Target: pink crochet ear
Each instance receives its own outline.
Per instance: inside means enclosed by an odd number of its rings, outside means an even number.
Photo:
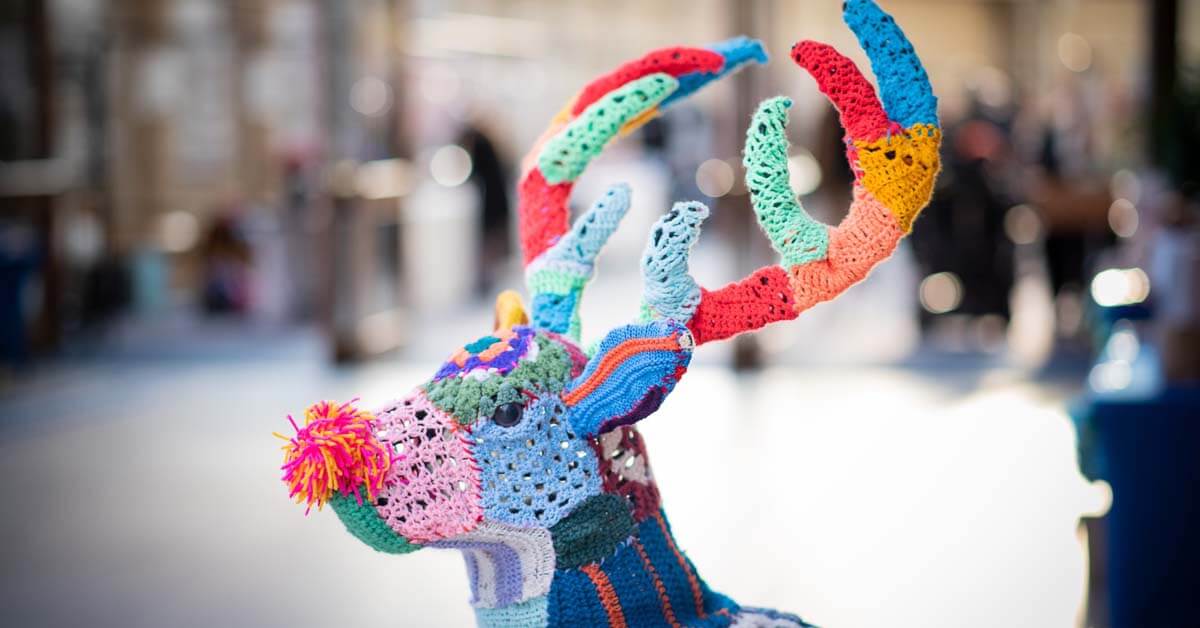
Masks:
[[[299,428],[290,415],[288,419],[297,432],[291,439],[275,432],[276,437],[289,441],[283,447],[285,454],[283,482],[289,486],[289,497],[307,505],[306,515],[315,504],[319,509],[338,491],[345,497],[353,494],[360,504],[362,499],[356,487],[363,486],[370,501],[384,486],[385,478],[393,463],[401,458],[379,442],[373,433],[374,414],[354,407],[352,402],[341,404],[322,400],[306,409],[305,425]]]

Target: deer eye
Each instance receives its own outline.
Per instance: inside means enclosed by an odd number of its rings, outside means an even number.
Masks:
[[[516,402],[510,402],[498,406],[493,413],[492,417],[492,421],[499,426],[504,427],[511,427],[516,425],[522,420],[524,407],[522,403]]]

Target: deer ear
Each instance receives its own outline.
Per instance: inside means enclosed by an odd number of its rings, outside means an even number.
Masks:
[[[563,395],[563,400],[570,410],[569,416],[573,427],[586,436],[594,436],[619,426],[631,424],[653,413],[670,392],[689,364],[694,341],[690,332],[683,324],[670,319],[624,326],[609,332],[581,374],[570,383]]]
[[[529,319],[519,294],[511,290],[505,290],[498,295],[495,303],[494,326],[495,331],[510,330],[513,326],[528,324]]]

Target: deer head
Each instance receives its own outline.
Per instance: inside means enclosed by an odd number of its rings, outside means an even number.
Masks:
[[[811,73],[840,112],[856,180],[850,213],[838,227],[829,227],[807,216],[787,182],[786,98],[771,99],[761,104],[748,129],[744,161],[754,212],[783,261],[717,290],[702,289],[687,271],[688,253],[709,210],[700,203],[679,203],[654,225],[642,262],[643,282],[640,319],[609,331],[591,351],[580,348],[580,300],[599,251],[628,208],[630,189],[616,185],[570,225],[568,203],[574,180],[610,141],[646,122],[670,104],[750,61],[767,61],[760,43],[743,37],[704,48],[673,48],[655,51],[591,82],[563,109],[530,154],[520,188],[520,235],[530,296],[528,315],[518,295],[509,291],[498,297],[493,331],[460,347],[426,383],[373,413],[330,401],[315,405],[285,447],[285,479],[294,498],[310,506],[329,503],[351,533],[378,551],[403,554],[425,546],[462,549],[472,576],[474,605],[483,609],[527,608],[532,624],[590,620],[572,596],[577,587],[593,587],[611,624],[622,612],[624,584],[614,588],[605,573],[628,552],[645,573],[665,615],[677,621],[738,613],[737,604],[706,589],[671,540],[636,423],[655,412],[685,373],[694,347],[787,319],[851,286],[889,255],[928,199],[939,167],[936,104],[923,69],[899,27],[870,0],[848,0],[844,16],[866,50],[880,82],[882,101],[855,66],[827,45],[804,41],[792,49],[793,60]],[[668,547],[678,559],[658,562]]]

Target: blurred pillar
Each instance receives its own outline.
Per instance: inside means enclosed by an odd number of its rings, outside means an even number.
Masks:
[[[395,246],[395,233],[390,244],[384,242],[389,225],[396,225],[398,199],[378,199],[369,202],[359,196],[356,183],[360,159],[393,157],[407,145],[398,104],[401,99],[398,88],[403,74],[398,65],[404,0],[377,0],[349,3],[338,0],[323,0],[320,6],[324,55],[325,170],[328,174],[326,202],[330,218],[325,243],[323,316],[332,358],[338,362],[356,361],[396,347],[402,338],[398,323],[403,319],[401,310],[379,290],[390,269],[380,265],[395,263],[396,256],[387,254],[384,247]],[[357,81],[367,75],[384,78],[388,84],[388,116],[381,126],[353,107],[351,94]],[[381,135],[387,138],[381,144],[370,140]]]
[[[739,277],[750,273],[772,255],[766,239],[757,225],[748,194],[728,194],[718,199],[717,223],[725,230],[734,246],[736,263]],[[758,103],[764,97],[761,77],[767,73],[751,70],[736,73],[731,77],[734,91],[734,128],[716,138],[719,155],[741,155],[744,132]],[[731,35],[766,33],[774,7],[774,0],[732,2],[728,5]],[[746,370],[760,368],[763,362],[762,351],[756,334],[743,334],[733,339],[733,369]]]
[[[112,152],[114,195],[112,241],[117,252],[125,255],[152,238],[158,212],[166,203],[169,136],[162,98],[171,96],[163,93],[161,81],[165,59],[164,48],[168,27],[166,22],[167,4],[164,0],[122,0],[113,4],[111,15],[115,44],[112,58],[114,87],[110,109],[113,113]]]
[[[44,0],[25,0],[26,59],[29,63],[30,86],[33,99],[33,122],[35,126],[29,159],[49,159],[54,157],[55,131],[57,119],[55,109],[56,102],[54,68],[54,54],[48,3]],[[57,346],[61,335],[61,286],[62,272],[60,255],[56,245],[58,239],[54,197],[48,194],[39,194],[28,199],[37,227],[41,255],[42,297],[40,315],[32,330],[32,339],[35,347],[50,348]]]
[[[347,98],[351,85],[353,64],[350,46],[353,6],[338,0],[323,0],[320,6],[324,63],[325,162],[327,201],[330,213],[329,232],[321,240],[325,245],[323,270],[324,276],[321,315],[330,344],[330,354],[335,362],[351,361],[359,357],[360,351],[355,339],[354,329],[360,316],[358,283],[353,254],[353,223],[357,213],[352,188],[352,163],[348,161],[350,149],[347,145],[353,113],[350,109]]]
[[[1147,135],[1149,143],[1146,150],[1153,164],[1163,167],[1168,159],[1167,147],[1174,143],[1168,136],[1175,127],[1175,108],[1174,103],[1179,61],[1178,38],[1179,0],[1150,0],[1149,21],[1149,72],[1150,84],[1148,110],[1150,117],[1151,130]]]
[[[278,165],[270,150],[270,126],[264,118],[263,103],[258,101],[253,92],[262,55],[269,41],[268,22],[272,0],[243,0],[233,5],[229,14],[236,43],[232,81],[233,108],[236,118],[236,136],[238,144],[236,154],[238,187],[246,200],[257,203],[268,201],[278,187]]]

